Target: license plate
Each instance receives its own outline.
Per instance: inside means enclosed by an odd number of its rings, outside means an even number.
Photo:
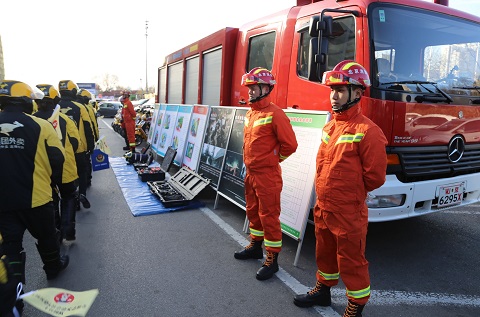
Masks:
[[[439,186],[438,204],[437,205],[438,208],[461,204],[462,203],[464,188],[464,183],[459,183],[457,184],[453,184],[449,185]]]

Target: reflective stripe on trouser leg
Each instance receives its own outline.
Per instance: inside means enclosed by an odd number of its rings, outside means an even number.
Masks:
[[[245,189],[247,204],[247,216],[250,221],[250,230],[264,231],[264,244],[267,251],[279,253],[282,245],[282,233],[280,223],[280,194],[283,186],[280,167],[274,169],[270,168],[267,173],[260,173],[256,172],[247,174],[245,181]]]
[[[258,214],[258,200],[255,192],[253,188],[253,178],[247,173],[245,180],[245,188],[246,210],[246,214],[249,221],[250,236],[252,241],[264,241],[264,233],[262,225],[260,221],[260,218]]]
[[[317,277],[319,281],[329,286],[337,285],[338,280],[327,280],[326,277],[332,276],[335,272],[339,272],[340,276],[346,287],[347,291],[347,297],[356,303],[362,305],[366,304],[370,296],[370,281],[368,269],[368,262],[365,258],[365,247],[368,218],[367,214],[369,210],[362,210],[352,213],[333,213],[322,210],[319,210],[315,205],[315,230],[317,239],[316,254],[318,270]],[[324,271],[324,275],[320,274]]]

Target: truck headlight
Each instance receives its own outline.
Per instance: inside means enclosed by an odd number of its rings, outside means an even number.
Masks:
[[[366,200],[368,208],[383,208],[396,207],[400,206],[404,204],[406,198],[406,194],[388,195],[375,195],[371,193],[369,193]]]

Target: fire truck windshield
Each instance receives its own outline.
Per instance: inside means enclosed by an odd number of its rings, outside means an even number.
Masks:
[[[375,3],[370,6],[369,21],[372,47],[371,76],[377,87],[387,89],[392,86],[392,82],[402,82],[406,90],[415,90],[418,82],[429,82],[436,83],[439,89],[449,95],[466,96],[480,96],[480,91],[473,89],[461,89],[465,87],[475,87],[480,86],[480,24],[463,19],[426,10],[400,5]]]

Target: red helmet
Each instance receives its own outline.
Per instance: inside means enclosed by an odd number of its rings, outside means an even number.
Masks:
[[[341,85],[350,85],[361,86],[364,90],[371,85],[368,73],[365,68],[361,65],[352,60],[346,60],[339,63],[334,67],[332,71],[326,71],[323,75],[322,83],[328,86]]]
[[[270,71],[265,68],[259,67],[255,67],[247,73],[242,76],[241,86],[246,86],[256,84],[265,84],[271,86],[275,85],[276,83],[275,79],[273,75]]]
[[[126,98],[130,97],[130,91],[128,90],[124,90],[121,92],[123,97]]]

